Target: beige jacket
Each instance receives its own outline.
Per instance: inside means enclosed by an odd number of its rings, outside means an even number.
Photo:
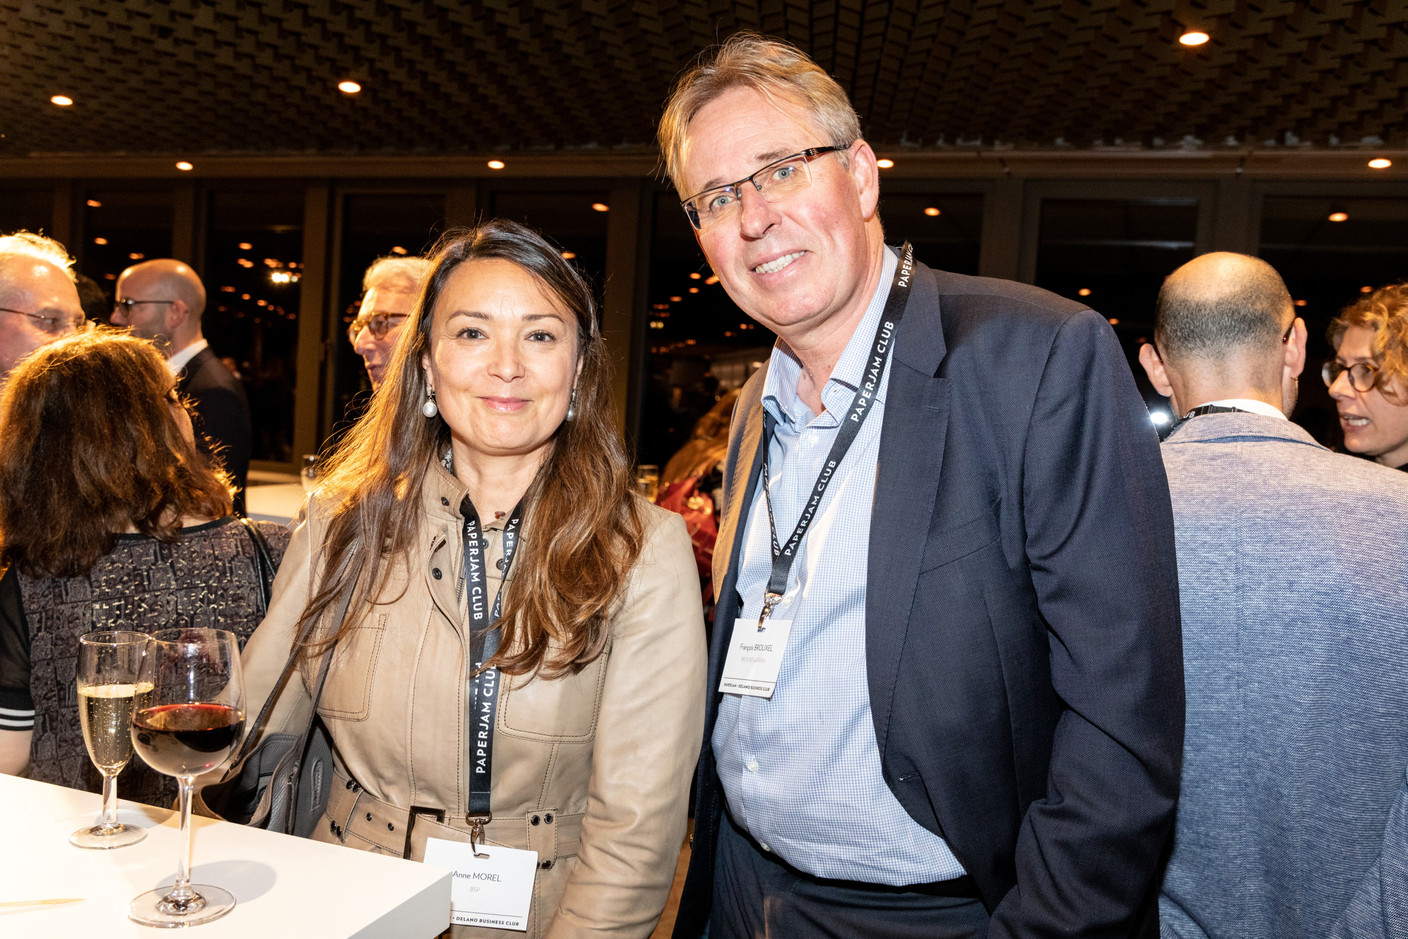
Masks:
[[[706,651],[695,564],[683,519],[659,508],[644,506],[645,544],[613,623],[609,650],[577,675],[559,679],[506,679],[501,687],[494,739],[491,821],[486,841],[539,852],[528,937],[648,937],[665,905],[685,831],[688,790],[702,735]],[[422,492],[419,541],[406,562],[395,565],[379,601],[338,644],[319,710],[333,739],[339,768],[328,810],[314,838],[385,853],[421,858],[427,836],[468,841],[469,660],[459,507],[465,489],[436,463]],[[261,706],[288,657],[298,617],[308,602],[324,521],[315,510],[296,530],[278,575],[270,611],[242,654],[250,709]],[[290,679],[270,726],[277,728],[308,708],[310,675]],[[501,530],[490,530],[489,597],[498,593]],[[455,927],[455,936],[524,936],[521,932]]]

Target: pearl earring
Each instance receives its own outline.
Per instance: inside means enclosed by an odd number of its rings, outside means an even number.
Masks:
[[[425,418],[432,419],[438,415],[438,409],[433,388],[428,387],[426,399],[421,408],[421,412]]]

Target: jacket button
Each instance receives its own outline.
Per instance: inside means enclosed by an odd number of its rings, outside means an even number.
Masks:
[[[393,831],[393,833],[395,829],[393,823],[388,822],[387,825],[388,831]]]
[[[551,869],[554,862],[550,859],[542,861],[539,868],[546,870]]]
[[[442,506],[448,507],[450,503],[449,502],[448,498],[442,496],[440,499]]]
[[[534,826],[539,825],[541,820],[539,815],[534,814],[530,819],[530,824]]]
[[[544,822],[547,824],[553,824],[553,816],[550,812],[544,815]]]
[[[438,568],[434,568],[432,571],[432,576],[438,580],[442,578],[442,571]]]
[[[372,813],[368,812],[367,812],[365,816],[366,820],[370,822],[371,820],[372,822]]]
[[[336,827],[336,823],[330,820],[329,824],[331,833],[336,834],[337,825]]]
[[[504,559],[500,557],[495,563],[496,569],[502,572],[504,569]]]

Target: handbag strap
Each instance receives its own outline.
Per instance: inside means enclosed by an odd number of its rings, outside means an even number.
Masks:
[[[260,612],[261,618],[267,613],[272,593],[272,587],[276,572],[267,539],[255,522],[245,516],[237,516],[245,528],[254,546],[256,566],[260,582]]]
[[[263,730],[275,702],[295,669],[303,646],[315,627],[315,622],[309,622],[301,629],[281,674],[268,695],[255,721],[251,726],[235,758],[230,765],[237,766],[253,748],[253,744]],[[336,643],[336,639],[322,653],[323,659],[313,693],[312,704],[307,724],[303,731],[305,745],[312,730],[316,711]],[[334,635],[345,620],[356,587],[357,577],[353,575],[342,593],[334,621],[337,625]]]

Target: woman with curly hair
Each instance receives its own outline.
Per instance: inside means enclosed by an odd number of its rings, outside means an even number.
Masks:
[[[1348,307],[1330,324],[1327,337],[1337,355],[1323,366],[1322,375],[1337,406],[1346,450],[1375,460],[1382,465],[1408,470],[1408,282],[1379,288]]]
[[[371,851],[421,859],[444,842],[464,842],[456,869],[489,882],[505,847],[531,853],[535,872],[526,935],[649,937],[667,900],[685,829],[687,796],[703,726],[705,647],[691,544],[682,519],[636,496],[608,397],[607,359],[590,290],[556,248],[516,222],[492,221],[443,239],[416,307],[400,330],[388,370],[366,413],[334,453],[297,531],[268,616],[244,652],[250,707],[269,694],[306,626],[300,673],[286,682],[268,727],[286,727],[282,714],[305,714],[326,649],[332,650],[317,710],[333,742],[336,771],[327,808],[312,837]],[[525,935],[520,932],[457,924],[455,936]],[[492,845],[483,861],[470,852]]]
[[[263,616],[263,585],[253,536],[233,514],[229,477],[196,449],[191,421],[162,355],[148,342],[115,330],[99,329],[62,339],[37,351],[13,371],[0,399],[0,540],[8,568],[0,582],[0,770],[78,789],[101,790],[102,777],[87,755],[78,718],[76,675],[79,635],[98,630],[152,631],[182,626],[223,628],[248,637]],[[169,807],[175,796],[175,781],[133,760],[120,783],[124,797]],[[281,525],[257,523],[276,566],[290,535]]]

